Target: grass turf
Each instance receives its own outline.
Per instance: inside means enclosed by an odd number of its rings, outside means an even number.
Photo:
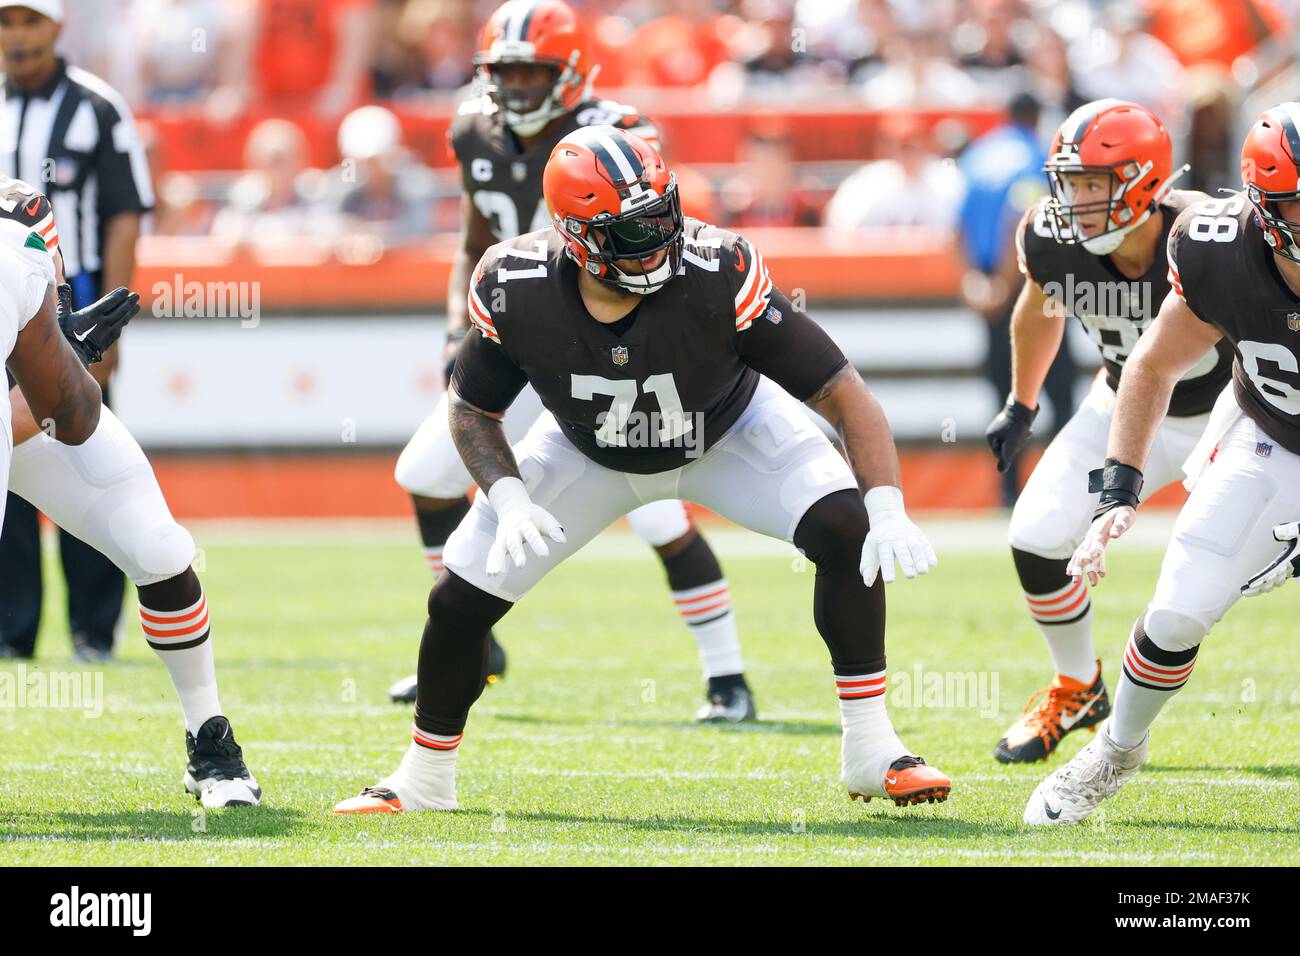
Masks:
[[[179,784],[184,767],[183,726],[166,674],[131,620],[119,662],[103,667],[103,715],[93,719],[74,709],[0,706],[0,864],[874,864],[1290,864],[1300,825],[1300,698],[1295,637],[1296,588],[1238,606],[1208,640],[1196,674],[1156,723],[1149,765],[1083,827],[1033,831],[1019,822],[1026,798],[1051,764],[1006,767],[991,760],[991,747],[1031,693],[1051,677],[1039,635],[1025,614],[1006,552],[949,553],[929,579],[890,586],[890,711],[902,739],[955,780],[948,803],[900,809],[885,802],[850,803],[838,779],[839,722],[826,652],[811,623],[812,571],[778,554],[755,557],[736,534],[724,556],[761,721],[740,727],[700,727],[690,722],[702,689],[693,643],[671,609],[656,562],[630,543],[625,558],[579,557],[556,571],[498,627],[511,661],[506,681],[487,689],[471,716],[459,764],[460,813],[339,818],[329,808],[392,769],[406,746],[410,709],[387,703],[386,685],[413,669],[428,585],[418,550],[408,542],[329,539],[216,543],[202,553],[225,709],[266,794],[262,808],[201,812]],[[1154,584],[1159,552],[1121,548],[1095,605],[1097,642],[1113,689],[1124,639]],[[59,591],[50,574],[40,671],[71,671]],[[1068,758],[1090,737],[1086,731],[1068,736],[1060,750]],[[946,695],[927,682],[948,681]]]

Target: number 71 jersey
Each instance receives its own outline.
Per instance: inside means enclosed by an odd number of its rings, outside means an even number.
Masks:
[[[1275,259],[1244,192],[1226,198],[1203,201],[1187,208],[1178,218],[1167,240],[1170,287],[1200,319],[1219,328],[1234,348],[1233,387],[1239,406],[1269,435],[1290,452],[1300,453],[1300,297],[1291,291],[1278,270]]]
[[[554,229],[539,230],[489,248],[472,279],[468,309],[473,328],[458,356],[451,385],[466,402],[493,413],[504,411],[528,382],[566,435],[587,458],[617,471],[647,474],[673,470],[704,453],[737,421],[764,374],[802,402],[810,397],[847,363],[842,353],[821,328],[776,289],[759,253],[738,235],[686,217],[682,265],[675,277],[658,291],[638,298],[634,311],[618,323],[602,324],[590,316],[578,288],[579,271]]]

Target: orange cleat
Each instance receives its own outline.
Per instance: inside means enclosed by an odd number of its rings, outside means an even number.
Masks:
[[[932,803],[943,802],[947,799],[951,789],[951,780],[939,770],[927,765],[924,759],[916,756],[905,756],[891,764],[884,780],[886,796],[898,806],[905,806],[927,802]],[[856,792],[850,792],[850,799],[861,798],[864,803],[872,800],[871,796]]]
[[[1022,714],[997,743],[994,753],[995,759],[1003,763],[1044,761],[1056,750],[1064,736],[1074,730],[1087,728],[1094,732],[1099,724],[1110,714],[1111,707],[1098,660],[1096,676],[1091,686],[1057,673],[1051,685],[1038,691],[1031,697]]]
[[[359,796],[346,799],[335,806],[334,813],[403,813],[403,808],[400,800],[393,791],[382,787],[366,787]]]

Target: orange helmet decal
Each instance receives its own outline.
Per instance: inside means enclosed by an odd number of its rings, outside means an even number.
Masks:
[[[1247,196],[1253,207],[1256,221],[1273,251],[1300,263],[1300,245],[1296,242],[1300,233],[1300,222],[1288,220],[1278,212],[1278,203],[1300,199],[1300,103],[1292,101],[1280,104],[1260,115],[1248,133],[1241,152],[1241,173]]]
[[[543,174],[543,193],[552,222],[562,238],[571,259],[595,277],[633,292],[646,293],[660,289],[675,275],[680,264],[684,226],[675,179],[658,152],[638,136],[610,125],[581,127],[555,145]]]
[[[1048,221],[1058,242],[1079,243],[1094,254],[1107,254],[1117,249],[1127,234],[1144,222],[1186,167],[1174,172],[1172,162],[1172,143],[1167,129],[1156,115],[1139,104],[1115,99],[1102,99],[1080,106],[1064,122],[1055,135],[1045,168],[1052,194],[1048,202]],[[1071,175],[1103,174],[1110,177],[1107,199],[1075,203]],[[1079,219],[1106,213],[1105,227],[1095,236],[1084,235],[1088,226]]]
[[[511,127],[522,136],[534,135],[552,120],[574,109],[586,97],[589,78],[594,76],[585,29],[580,18],[570,6],[560,0],[508,0],[491,15],[484,27],[479,50],[474,61],[479,70],[479,81]],[[543,88],[514,90],[503,86],[495,74],[500,64],[542,64],[553,68],[555,78]]]

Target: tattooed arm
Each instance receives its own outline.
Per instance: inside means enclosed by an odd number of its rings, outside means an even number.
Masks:
[[[837,371],[806,403],[825,418],[839,434],[862,494],[877,486],[898,486],[900,482],[898,459],[890,428],[881,407],[855,369],[849,364]]]
[[[33,423],[49,421],[53,427],[52,437],[66,444],[75,445],[86,441],[98,425],[101,406],[100,388],[67,343],[57,320],[53,294],[48,291],[41,308],[19,335],[7,364],[26,400]]]
[[[519,479],[520,472],[502,424],[504,414],[485,411],[462,399],[453,390],[449,397],[449,417],[451,434],[462,460],[478,487],[486,491],[501,478],[510,477]]]

